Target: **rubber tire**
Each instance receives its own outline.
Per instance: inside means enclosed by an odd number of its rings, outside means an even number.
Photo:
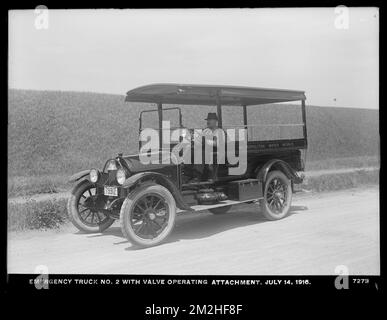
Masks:
[[[137,188],[131,193],[128,196],[124,201],[120,213],[120,219],[121,229],[123,234],[131,243],[137,247],[142,248],[150,247],[158,245],[162,243],[169,235],[172,231],[174,227],[176,215],[176,204],[175,200],[173,196],[168,189],[160,185],[156,184],[146,184]],[[130,223],[130,214],[136,201],[147,193],[155,193],[159,195],[164,198],[169,208],[169,220],[167,226],[156,239],[143,239],[136,235]]]
[[[225,206],[211,209],[207,210],[213,214],[218,215],[220,215],[225,214],[229,212],[232,206],[230,204],[229,206]]]
[[[271,171],[267,176],[266,182],[265,183],[264,194],[264,198],[261,202],[261,206],[263,214],[267,220],[278,220],[283,218],[289,213],[291,206],[292,196],[292,192],[291,181],[283,172],[276,170],[275,171]],[[286,182],[288,194],[287,204],[286,204],[285,208],[281,214],[277,214],[272,212],[270,209],[266,200],[267,189],[271,181],[276,178],[278,178],[285,182]]]
[[[104,223],[98,226],[93,227],[85,224],[80,220],[78,212],[77,206],[79,199],[84,192],[93,184],[87,180],[82,180],[79,184],[75,186],[71,193],[71,195],[67,203],[67,210],[69,219],[75,227],[81,231],[89,233],[97,233],[102,232],[108,228],[114,223],[114,219],[110,218],[106,219]]]

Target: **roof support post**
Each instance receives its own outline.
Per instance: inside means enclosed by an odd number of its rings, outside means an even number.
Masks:
[[[243,116],[244,126],[246,130],[247,128],[247,106],[245,105],[243,105]]]
[[[246,135],[248,135],[248,134],[247,130],[248,132],[247,116],[247,106],[245,105],[241,106],[243,107],[243,116],[244,128],[246,131]],[[247,136],[246,138],[248,138]]]
[[[220,99],[219,94],[219,90],[216,95],[217,112],[218,118],[219,119],[218,121],[218,125],[221,129],[223,127],[222,122],[222,111]]]
[[[142,125],[142,119],[141,114],[140,112],[139,121],[139,130],[138,128],[139,136],[139,153],[141,149],[141,141],[140,137]]]
[[[159,127],[159,149],[161,152],[163,138],[162,121],[163,121],[162,104],[163,103],[158,103],[157,106],[158,111]],[[161,159],[161,153],[160,155],[160,161]]]
[[[301,99],[302,114],[303,128],[303,132],[306,145],[307,147],[307,130],[306,119],[306,115],[305,100],[303,99],[302,101]]]

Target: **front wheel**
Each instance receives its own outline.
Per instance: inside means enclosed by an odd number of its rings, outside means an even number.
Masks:
[[[270,220],[277,220],[282,218],[286,216],[290,210],[292,198],[292,191],[291,182],[283,172],[279,171],[271,171],[268,175],[266,181],[264,189],[264,198],[261,203],[261,208],[262,206],[264,216]]]
[[[74,188],[68,201],[67,208],[69,218],[75,227],[82,231],[90,233],[95,233],[104,231],[112,225],[115,220],[111,218],[106,214],[98,210],[96,190],[96,186],[85,179]]]
[[[176,204],[174,198],[167,188],[157,184],[147,184],[136,189],[126,198],[121,208],[120,216],[121,228],[124,235],[131,243],[140,247],[149,247],[157,245],[164,241],[171,232],[174,226],[176,214]]]

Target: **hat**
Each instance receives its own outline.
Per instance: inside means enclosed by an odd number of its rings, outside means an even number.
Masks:
[[[218,118],[216,113],[208,113],[207,118],[204,120],[217,120],[218,122]]]

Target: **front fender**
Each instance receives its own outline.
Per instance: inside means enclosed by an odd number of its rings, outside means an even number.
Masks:
[[[69,178],[69,182],[75,182],[83,178],[89,174],[91,170],[90,169],[88,170],[84,170],[77,173],[76,173]]]
[[[146,181],[153,180],[157,183],[167,188],[171,193],[175,199],[178,207],[185,210],[190,210],[191,208],[185,202],[179,190],[173,182],[166,176],[160,173],[156,172],[142,172],[133,175],[126,179],[123,185],[124,188],[130,188],[134,187],[141,182]]]
[[[278,168],[280,170],[291,180],[295,183],[300,183],[302,182],[302,178],[298,176],[296,172],[289,164],[282,160],[277,159],[273,159],[269,161],[264,165],[264,166],[259,169],[257,176],[258,179],[262,181],[264,186],[268,173],[272,167]]]

